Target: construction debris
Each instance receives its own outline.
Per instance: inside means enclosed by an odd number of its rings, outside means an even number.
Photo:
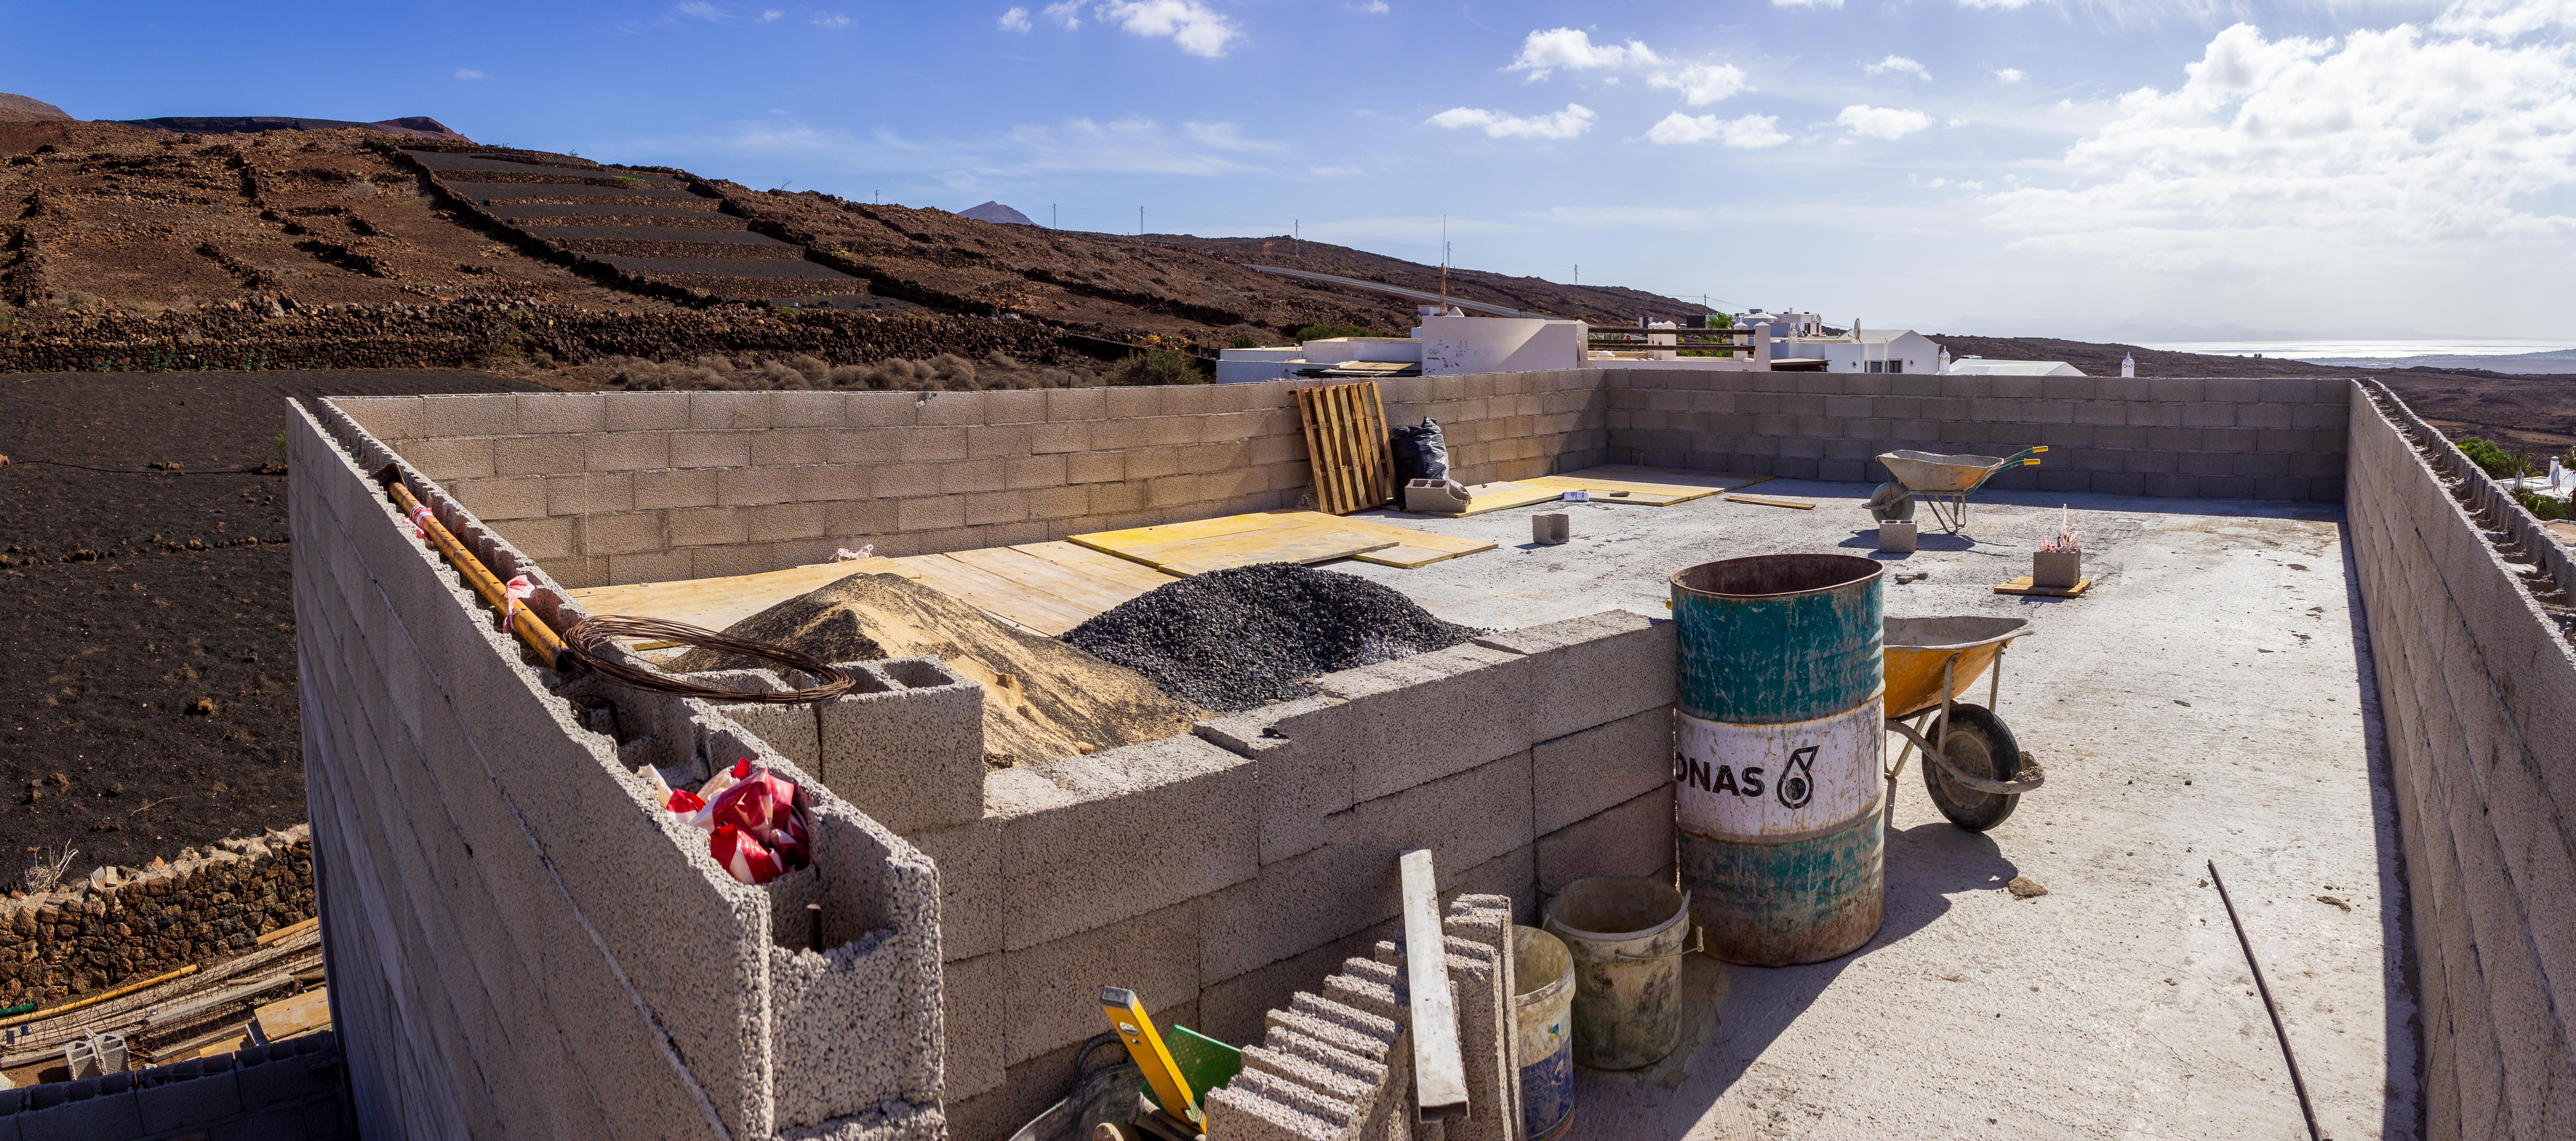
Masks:
[[[1482,632],[1440,620],[1394,589],[1355,576],[1274,562],[1211,572],[1171,582],[1106,612],[1065,634],[1063,641],[1150,678],[1167,693],[1208,709],[1232,711],[1313,694],[1318,675],[1454,646]]]

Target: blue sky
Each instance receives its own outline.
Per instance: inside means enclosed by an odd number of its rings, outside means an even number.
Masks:
[[[1304,235],[1426,261],[1438,260],[1443,214],[1457,265],[1695,296],[1935,329],[1969,316],[2043,332],[2137,320],[2347,335],[2393,325],[2445,336],[2575,337],[2576,0],[2275,4],[1966,0],[1594,4],[1108,0],[972,4],[801,3],[89,4],[0,2],[12,66],[0,85],[88,119],[190,114],[433,115],[475,139],[951,210],[994,198],[1071,229],[1166,232]]]

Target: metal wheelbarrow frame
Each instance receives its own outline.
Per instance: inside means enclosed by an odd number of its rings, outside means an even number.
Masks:
[[[2046,446],[2035,446],[2002,458],[1973,455],[1945,455],[1903,449],[1876,457],[1890,472],[1910,497],[1922,498],[1946,533],[1954,534],[1963,528],[1967,496],[1978,490],[1996,474],[2011,468],[2039,465],[2036,455],[2048,451]]]
[[[1898,759],[1886,772],[1891,812],[1896,781],[1917,748],[1924,753],[1927,791],[1951,822],[1970,831],[1986,831],[2008,818],[2020,795],[2044,787],[2046,771],[2024,754],[1993,708],[1998,703],[2002,657],[2012,640],[2030,633],[2028,619],[1976,616],[1932,618],[1892,618],[1884,620],[1885,728],[1907,739]],[[1972,733],[1982,742],[1998,736],[2011,751],[2012,779],[1999,780],[1963,772],[1936,743],[1952,741],[1954,721],[1973,721]],[[1989,699],[1984,707],[1958,701],[1956,696],[1982,673],[1988,675]],[[2004,800],[1970,802],[1943,788],[1945,782],[1959,789]]]

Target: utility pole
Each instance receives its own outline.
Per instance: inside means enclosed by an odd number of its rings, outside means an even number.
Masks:
[[[1449,241],[1446,236],[1446,215],[1444,214],[1442,223],[1443,247],[1440,276],[1440,293],[1441,307],[1445,311],[1448,306],[1446,283],[1449,253]]]
[[[1050,230],[1060,229],[1059,220],[1059,207],[1055,204],[1051,203],[1050,210]]]
[[[1139,223],[1137,233],[1140,238],[1144,232],[1144,220],[1145,212],[1144,208],[1140,204],[1139,213]]]
[[[1302,233],[1300,220],[1292,220],[1292,254],[1302,261]]]
[[[1580,267],[1578,262],[1573,268],[1573,285],[1579,286],[1580,282]]]

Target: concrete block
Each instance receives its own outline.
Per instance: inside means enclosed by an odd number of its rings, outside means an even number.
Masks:
[[[1323,676],[1319,681],[1323,694],[1350,702],[1349,711],[1359,716],[1367,744],[1353,755],[1354,798],[1372,800],[1527,749],[1533,740],[1531,710],[1536,671],[1527,655],[1472,642],[1451,648]]]
[[[639,510],[713,506],[717,501],[717,473],[712,470],[683,470],[639,471],[630,476],[634,509]]]
[[[1135,991],[1151,1010],[1195,1001],[1199,991],[1198,900],[1194,900],[1124,919],[1079,934],[1004,953],[1009,999],[1007,1057],[1013,1064],[1101,1033],[1098,990],[1111,984]]]
[[[976,1096],[1001,1084],[1005,1075],[1010,1025],[1017,1015],[1004,955],[996,953],[942,964],[943,1032],[945,1036],[942,1097],[952,1101]]]
[[[829,462],[829,432],[815,428],[773,428],[766,431],[746,433],[750,446],[750,465],[764,467],[814,465]]]
[[[1390,879],[1382,853],[1372,846],[1325,846],[1262,867],[1256,876],[1205,896],[1201,937],[1203,977],[1213,980],[1230,979],[1362,931],[1397,915],[1398,897],[1384,886]]]
[[[486,437],[406,441],[396,451],[407,461],[432,478],[442,481],[475,478],[487,478],[495,475],[496,440]]]
[[[927,498],[913,498],[900,500],[897,512],[899,528],[904,531],[928,531],[965,526],[965,496],[949,495]]]
[[[1260,859],[1265,865],[1321,846],[1330,835],[1326,818],[1356,803],[1352,775],[1354,754],[1369,742],[1361,714],[1342,699],[1319,695],[1202,722],[1195,728],[1199,736],[1254,761],[1260,808]]]
[[[1262,1095],[1249,1086],[1240,1090],[1230,1086],[1211,1093],[1204,1108],[1210,1134],[1253,1141],[1331,1141],[1342,1136],[1345,1123],[1316,1117]]]
[[[1252,877],[1257,868],[1256,789],[1249,761],[1194,736],[1184,735],[1025,766],[1070,796],[1065,802],[1009,816],[1005,821],[1005,939],[1012,950],[1032,947],[1224,888]],[[1103,847],[1102,837],[1155,836],[1150,844]]]
[[[1675,862],[1674,792],[1668,785],[1538,838],[1536,846],[1539,891],[1550,896],[1575,880],[1592,876],[1647,875]]]
[[[671,461],[673,434],[660,432],[603,432],[589,435],[552,437],[578,451],[578,467],[558,470],[583,470],[599,472],[653,470],[675,466]]]
[[[1660,707],[1534,746],[1532,756],[1534,829],[1541,834],[1562,828],[1641,794],[1669,784],[1673,768],[1672,718],[1670,710]]]
[[[1349,882],[1348,891],[1369,893],[1371,898],[1392,898],[1397,885],[1396,858],[1405,850],[1423,848],[1433,851],[1442,887],[1453,886],[1462,872],[1527,844],[1533,837],[1523,822],[1530,820],[1530,754],[1524,752],[1363,804],[1334,818],[1333,846],[1345,849],[1355,871],[1368,871],[1369,878]]]
[[[243,1107],[238,1083],[230,1070],[187,1079],[137,1088],[130,1095],[137,1103],[144,1130],[149,1133],[158,1133],[205,1125],[240,1113]]]
[[[1003,949],[1002,832],[997,819],[989,818],[958,827],[917,831],[904,838],[936,863],[941,891],[941,942],[943,958],[953,961],[985,955]]]
[[[546,514],[555,516],[621,513],[633,510],[632,475],[620,473],[583,473],[571,475],[544,477],[546,497]]]
[[[1292,994],[1285,1005],[1264,1014],[1264,1029],[1283,1028],[1346,1052],[1383,1063],[1394,1064],[1393,1048],[1400,1038],[1400,1022],[1360,1011],[1303,990]]]
[[[832,790],[900,835],[973,823],[984,815],[983,687],[959,677],[933,658],[910,658],[859,667],[863,688],[821,704],[821,781]]]
[[[1673,702],[1677,678],[1677,642],[1673,622],[1614,609],[1589,616],[1479,637],[1476,644],[1528,655],[1533,669],[1529,699],[1532,740],[1552,740]]]
[[[458,481],[450,487],[451,494],[478,517],[488,520],[500,520],[543,517],[548,514],[545,481],[538,477],[518,477]]]

